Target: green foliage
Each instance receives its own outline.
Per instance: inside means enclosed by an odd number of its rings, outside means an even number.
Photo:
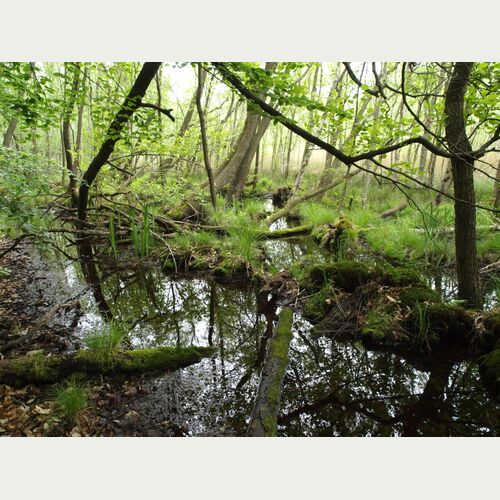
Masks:
[[[133,222],[131,225],[131,238],[135,254],[140,257],[148,255],[153,242],[151,232],[149,205],[145,205],[142,214],[142,223],[137,223]]]
[[[41,213],[40,207],[50,192],[54,177],[48,171],[45,161],[39,157],[26,152],[18,151],[8,148],[0,147],[0,232],[13,237],[21,232],[34,232],[45,227],[45,221]]]

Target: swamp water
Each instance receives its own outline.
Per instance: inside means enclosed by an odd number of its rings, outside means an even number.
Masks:
[[[126,261],[115,263],[106,259],[98,263],[102,293],[114,318],[130,325],[127,343],[132,347],[211,345],[217,349],[214,357],[172,373],[145,379],[150,389],[135,402],[135,409],[154,427],[165,421],[180,431],[175,435],[202,436],[241,436],[245,435],[259,381],[259,367],[279,309],[269,296],[260,294],[254,287],[222,284],[203,274],[180,277],[167,275],[154,265],[129,266]],[[392,352],[366,350],[360,342],[348,342],[325,338],[313,339],[307,335],[312,325],[295,314],[289,366],[284,382],[278,426],[278,436],[389,436],[408,435],[441,436],[498,435],[500,417],[499,408],[482,386],[476,363],[460,353],[434,353],[431,359],[424,360]],[[56,286],[51,293],[75,296],[81,292],[81,309],[74,335],[80,340],[106,323],[103,309],[85,282],[79,263],[44,257],[44,264]],[[270,242],[265,251],[278,267],[285,267],[305,250],[302,243]]]

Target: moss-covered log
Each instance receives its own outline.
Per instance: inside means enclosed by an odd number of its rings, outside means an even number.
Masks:
[[[306,225],[299,226],[288,228],[272,231],[259,233],[258,239],[267,239],[271,240],[276,239],[292,238],[293,237],[302,236],[310,233],[312,228]]]
[[[203,358],[213,354],[213,349],[209,347],[191,347],[179,348],[162,347],[156,348],[132,350],[114,353],[111,357],[104,359],[91,350],[82,350],[69,355],[58,355],[46,356],[42,355],[30,356],[0,361],[0,383],[16,386],[34,384],[52,383],[74,373],[82,373],[88,375],[102,374],[107,375],[120,374],[131,375],[169,371],[195,364]]]
[[[276,436],[278,413],[283,381],[289,361],[288,355],[292,334],[293,312],[288,306],[281,311],[278,322],[269,345],[263,365],[260,382],[254,408],[247,431],[247,435],[253,437]]]

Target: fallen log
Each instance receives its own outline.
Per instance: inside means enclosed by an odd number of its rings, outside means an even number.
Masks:
[[[379,217],[385,218],[390,217],[402,211],[407,208],[408,204],[407,202],[404,202],[399,205],[381,213]]]
[[[258,239],[266,239],[271,240],[288,238],[305,235],[311,232],[311,227],[306,225],[299,226],[288,228],[272,231],[266,232],[262,232],[258,234]]]
[[[53,383],[75,373],[82,373],[86,375],[116,375],[120,374],[129,375],[149,374],[170,371],[197,363],[203,358],[211,356],[214,351],[212,347],[194,347],[175,348],[165,347],[133,350],[117,352],[105,359],[97,354],[91,349],[83,350],[67,355],[55,355],[45,356],[41,354],[33,356],[28,356],[0,361],[0,383],[16,386],[31,384]]]
[[[277,420],[283,381],[289,361],[288,352],[292,336],[293,310],[287,307],[280,312],[278,323],[269,344],[263,366],[257,395],[247,431],[247,436],[253,437],[276,436],[277,428]]]

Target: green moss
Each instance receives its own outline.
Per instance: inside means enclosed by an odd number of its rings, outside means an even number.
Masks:
[[[271,415],[266,415],[262,420],[264,431],[264,436],[267,437],[276,437],[277,433],[276,424],[276,419]]]
[[[425,306],[425,312],[429,330],[442,342],[452,342],[461,341],[469,338],[474,331],[473,317],[467,313],[463,307],[455,305],[442,303],[430,303]],[[416,306],[412,312],[413,324],[418,326],[421,313]]]
[[[493,311],[486,315],[484,322],[484,326],[488,336],[494,341],[498,339],[500,340],[500,311]]]
[[[16,378],[21,381],[33,379],[42,382],[40,383],[51,381],[53,380],[58,365],[56,357],[46,357],[42,354],[38,354],[34,356],[27,356],[15,359],[13,363],[12,360],[7,361],[9,369]],[[0,365],[0,380],[4,376],[2,368],[6,365],[1,362]]]
[[[363,262],[347,260],[340,260],[336,262],[323,265],[314,266],[310,271],[309,276],[309,283],[312,288],[321,288],[325,283],[330,282],[336,286],[344,289],[347,291],[352,292],[361,285],[367,283],[372,276],[369,266]]]
[[[403,289],[400,294],[400,299],[402,304],[408,306],[413,307],[416,302],[420,303],[427,302],[429,303],[440,302],[440,298],[438,293],[426,287],[422,287],[410,286],[410,287]]]
[[[289,345],[292,338],[293,311],[290,307],[285,307],[281,311],[276,329],[270,344],[270,355],[278,359],[285,364],[285,370],[288,363],[288,357]]]
[[[333,294],[333,289],[330,284],[326,284],[317,292],[310,295],[305,301],[303,305],[303,316],[308,320],[314,323],[319,321],[324,318],[331,308],[331,306],[327,303],[327,299]]]
[[[411,285],[418,286],[422,286],[424,283],[422,276],[418,271],[410,267],[402,266],[395,267],[391,266],[385,266],[381,268],[382,277],[384,284],[391,286],[406,286]]]
[[[199,362],[202,358],[211,356],[215,350],[211,347],[192,347],[178,348],[162,347],[121,352],[113,352],[109,360],[103,360],[99,354],[90,349],[80,351],[70,355],[55,355],[47,357],[41,355],[0,361],[0,382],[18,386],[30,383],[43,383],[54,382],[71,374],[81,372],[88,375],[99,374],[135,374],[159,372],[172,370]]]
[[[214,351],[212,347],[189,347],[179,348],[161,347],[159,348],[140,349],[123,352],[114,352],[111,357],[107,362],[103,363],[101,358],[91,350],[85,350],[76,354],[77,359],[84,362],[89,371],[95,371],[104,373],[113,372],[136,373],[145,373],[173,369],[194,363],[205,357],[212,355]]]
[[[376,308],[377,309],[370,310],[361,329],[362,336],[366,339],[378,343],[384,342],[393,332],[395,328],[395,321],[390,311],[386,311]]]

